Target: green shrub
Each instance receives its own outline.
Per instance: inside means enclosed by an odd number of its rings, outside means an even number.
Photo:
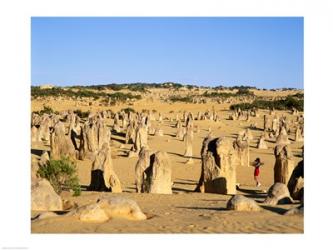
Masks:
[[[172,102],[179,102],[192,103],[193,101],[193,97],[191,96],[179,97],[181,96],[171,96],[170,98],[169,96],[169,100]]]
[[[75,115],[76,114],[81,118],[87,118],[89,116],[90,112],[91,111],[85,111],[85,112],[79,109],[75,110],[74,111]]]
[[[235,96],[235,94],[234,93],[222,92],[223,93],[219,92],[214,92],[208,93],[208,91],[206,91],[203,95],[203,97],[213,98],[217,97],[218,98],[227,98]]]
[[[254,94],[253,92],[246,88],[241,88],[237,91],[236,95],[249,96],[253,96]]]
[[[31,86],[31,95],[33,98],[38,97],[47,97],[51,96],[56,97],[60,97],[83,98],[92,98],[95,100],[97,100],[104,97],[103,102],[108,103],[111,98],[111,104],[115,104],[117,102],[124,102],[129,99],[134,99],[138,100],[143,97],[140,95],[135,95],[128,93],[117,92],[110,94],[100,91],[96,92],[89,90],[83,87],[75,87],[79,90],[75,91],[71,88],[67,89],[67,90],[60,88],[44,89],[40,89],[40,87],[35,87]],[[92,88],[99,90],[106,88],[107,87],[95,86]],[[143,90],[143,87],[136,87],[139,89]]]
[[[123,102],[127,100],[128,99],[136,99],[138,100],[142,98],[142,96],[140,95],[134,95],[130,93],[129,93],[115,92],[117,93],[107,94],[108,97],[117,101],[123,101]]]
[[[252,109],[252,108],[263,109],[268,109],[273,110],[271,109],[282,110],[290,110],[293,108],[297,109],[299,111],[303,111],[304,109],[304,103],[303,99],[296,99],[290,96],[288,96],[284,99],[278,100],[269,101],[271,100],[264,100],[256,99],[254,102],[250,103],[243,103],[231,105],[230,108],[232,110],[236,110],[239,108],[243,110]]]
[[[236,93],[224,92],[210,92],[209,94],[207,90],[203,95],[203,97],[214,98],[227,98],[231,97],[246,96],[254,96],[254,93],[245,88],[240,88]]]
[[[40,177],[45,178],[50,181],[51,184],[55,190],[58,194],[65,189],[70,189],[74,191],[74,196],[79,196],[81,193],[81,189],[77,175],[76,167],[74,163],[67,158],[63,157],[59,160],[50,160],[46,166],[40,167],[37,173]]]
[[[144,85],[136,84],[131,84],[129,85],[128,86],[128,90],[133,91],[139,92],[146,93],[147,91]]]
[[[251,103],[242,103],[238,104],[234,104],[230,106],[230,109],[233,110],[237,110],[239,108],[242,110],[248,110],[253,108],[255,106]]]
[[[304,93],[297,93],[291,96],[294,97],[301,99],[304,99]]]
[[[133,108],[127,107],[128,108],[124,108],[120,110],[123,111],[128,114],[128,113],[132,113],[130,112],[135,113],[135,110]]]
[[[39,111],[34,111],[33,113],[40,115],[46,114],[50,115],[53,114],[59,114],[58,112],[53,110],[51,107],[47,106],[43,106],[43,109]]]

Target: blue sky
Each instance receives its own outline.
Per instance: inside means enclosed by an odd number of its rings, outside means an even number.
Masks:
[[[303,18],[299,17],[263,18],[193,17],[189,18],[161,17],[104,17],[75,17],[71,18],[55,17],[32,17],[31,22],[31,79],[32,85],[50,83],[61,86],[118,83],[143,82],[164,82],[168,81],[206,86],[218,86],[249,85],[261,88],[275,88],[286,87],[303,88]]]

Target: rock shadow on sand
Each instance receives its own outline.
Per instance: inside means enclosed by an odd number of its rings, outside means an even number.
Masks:
[[[180,206],[175,208],[179,208],[182,209],[197,210],[204,210],[219,211],[231,211],[227,209],[228,208],[218,207],[199,207],[195,206],[191,207],[187,207]]]

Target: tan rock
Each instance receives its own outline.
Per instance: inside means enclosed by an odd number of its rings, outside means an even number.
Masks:
[[[198,186],[195,191],[198,191],[210,193],[231,194],[236,194],[236,166],[240,164],[239,158],[231,140],[223,137],[215,138],[208,137],[204,139],[201,152],[202,162],[202,170],[201,175]]]
[[[64,156],[65,157],[69,157],[73,159],[77,158],[76,157],[76,154],[74,146],[71,141],[70,137],[65,134],[65,128],[63,122],[59,122],[54,126],[54,130],[51,134],[50,145],[51,148],[50,153],[50,158],[55,160],[60,159]]]
[[[290,150],[288,145],[277,145],[274,150],[275,159],[274,172],[274,183],[278,182],[286,184],[288,184],[289,179],[295,166],[294,167],[294,162],[292,158],[292,154]]]
[[[56,211],[63,210],[63,204],[61,198],[54,190],[49,181],[45,179],[42,179],[38,181],[31,187],[31,210],[38,211]]]
[[[88,190],[97,191],[108,191],[105,189],[110,189],[111,192],[118,193],[122,192],[121,184],[119,179],[114,170],[112,162],[111,154],[111,150],[107,143],[104,143],[101,150],[98,152],[92,165],[91,174],[91,182]]]
[[[246,196],[240,195],[235,195],[228,201],[227,205],[227,209],[231,210],[240,211],[261,211],[261,207],[253,200],[245,197]]]
[[[268,191],[268,195],[264,202],[266,204],[271,205],[284,204],[288,204],[293,203],[292,199],[291,199],[289,191],[286,185],[282,183],[276,182],[278,183],[273,184]]]
[[[172,173],[171,164],[168,156],[167,153],[159,151],[152,155],[151,160],[152,161],[150,164],[151,168],[148,169],[147,174],[148,192],[150,193],[163,194],[172,194]]]

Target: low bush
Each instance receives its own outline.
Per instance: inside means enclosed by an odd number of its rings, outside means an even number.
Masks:
[[[117,93],[107,94],[107,97],[117,101],[123,101],[123,102],[127,100],[128,99],[134,99],[139,100],[143,97],[140,95],[134,95],[130,93],[129,93],[115,92]]]
[[[58,112],[53,110],[51,107],[47,106],[43,106],[43,109],[39,111],[34,111],[33,113],[40,115],[46,114],[50,115],[53,114],[59,114]]]
[[[238,89],[238,90],[236,94],[237,97],[237,95],[246,96],[254,96],[254,95],[253,91],[248,90],[250,89],[245,88],[242,88]]]
[[[181,96],[171,96],[170,98],[169,96],[169,101],[174,102],[179,102],[192,103],[193,101],[193,97],[191,96],[179,97]]]
[[[230,108],[232,110],[236,110],[239,108],[243,110],[252,109],[252,108],[263,109],[267,109],[286,110],[290,110],[293,108],[297,109],[299,111],[303,111],[304,109],[304,100],[302,99],[297,99],[290,96],[287,96],[285,99],[269,101],[270,100],[262,100],[256,99],[254,102],[250,103],[243,103],[231,105]]]
[[[58,194],[65,189],[69,189],[74,191],[74,196],[79,196],[81,193],[81,189],[78,178],[75,164],[67,158],[63,157],[59,160],[51,160],[44,166],[39,168],[37,173],[40,177],[45,178],[49,180],[54,189]]]
[[[291,96],[294,97],[301,99],[304,99],[304,93],[297,93]]]
[[[133,112],[131,113],[135,113],[135,110],[133,108],[128,107],[126,108],[121,109],[121,111],[126,112],[124,113],[128,113],[126,114]]]
[[[208,93],[207,91],[201,96],[211,98],[227,98],[235,96],[235,94],[234,93],[222,92],[214,92]]]
[[[89,116],[90,112],[91,111],[83,111],[79,109],[75,110],[74,111],[75,115],[76,114],[81,118],[87,118]]]
[[[242,96],[254,96],[254,93],[248,89],[246,88],[239,88],[237,92],[236,93],[224,92],[212,92],[208,93],[207,91],[202,95],[203,97],[214,98],[226,98]]]
[[[31,87],[31,95],[33,98],[40,97],[50,97],[48,96],[59,97],[84,98],[92,98],[96,100],[100,98],[105,98],[104,102],[108,103],[110,98],[111,100],[111,104],[113,104],[117,102],[124,102],[129,99],[134,99],[138,100],[142,98],[142,96],[140,95],[134,95],[130,93],[114,92],[116,93],[108,94],[107,93],[100,91],[96,92],[79,87],[77,91],[75,91],[71,88],[67,89],[67,90],[60,88],[42,89],[39,87]],[[98,89],[103,87],[97,86],[95,86],[94,89]]]

